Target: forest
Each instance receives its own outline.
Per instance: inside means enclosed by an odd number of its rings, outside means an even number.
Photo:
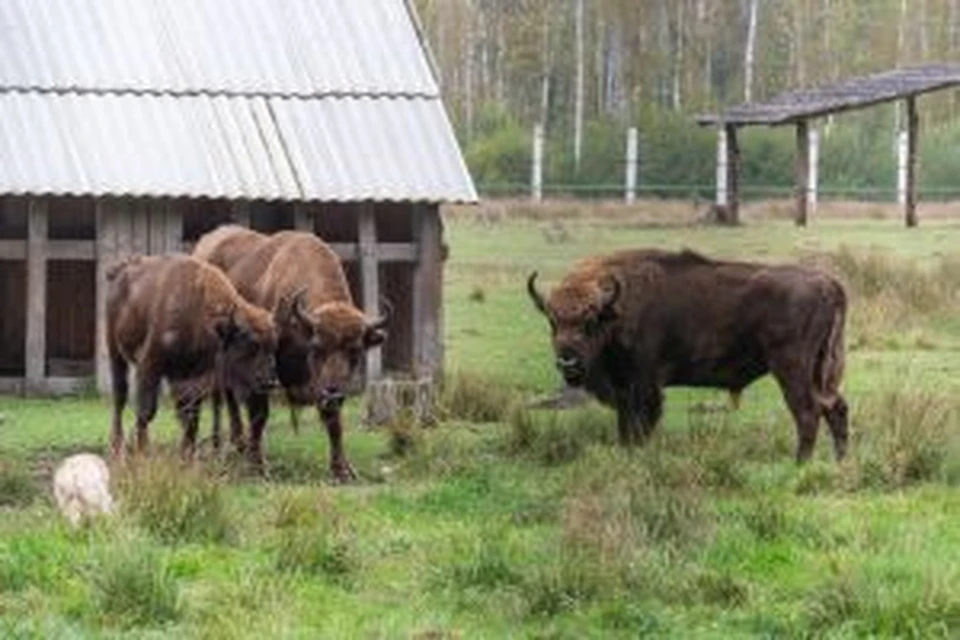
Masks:
[[[609,195],[622,187],[626,128],[638,127],[640,137],[639,179],[641,190],[654,195],[709,194],[713,182],[715,133],[696,125],[694,116],[745,102],[763,101],[782,91],[815,86],[898,67],[957,60],[960,49],[960,0],[472,0],[416,0],[421,26],[432,51],[445,99],[479,189],[485,196],[524,192],[529,184],[532,129],[539,122],[546,131],[545,178],[548,189],[569,193]],[[895,185],[894,138],[900,123],[899,107],[887,105],[815,123],[822,130],[821,190],[828,195],[866,199],[892,199]],[[946,91],[921,98],[921,195],[943,200],[956,194],[953,177],[960,171],[956,91]],[[744,180],[748,197],[788,192],[791,182],[793,143],[789,129],[749,129],[743,138]]]

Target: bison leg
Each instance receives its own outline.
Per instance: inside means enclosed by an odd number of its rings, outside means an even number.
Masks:
[[[320,416],[327,430],[330,447],[330,468],[335,479],[339,482],[348,482],[357,478],[356,473],[348,461],[343,450],[341,410],[339,408],[329,411],[321,411]]]
[[[785,400],[795,421],[798,440],[796,452],[796,459],[798,463],[806,462],[812,455],[817,437],[817,433],[821,410],[817,403],[809,376],[782,373],[775,370],[774,374],[781,388]]]
[[[235,450],[242,453],[246,447],[244,439],[244,430],[240,407],[235,394],[228,388],[225,392],[225,396],[230,422],[230,440]]]
[[[253,466],[261,470],[263,469],[264,460],[262,450],[262,437],[269,413],[269,402],[267,394],[253,393],[246,398],[250,426],[250,438],[247,449],[248,459]]]
[[[212,417],[212,444],[215,452],[219,453],[221,448],[221,418],[223,397],[221,389],[218,387],[213,390],[211,395]]]
[[[828,406],[824,405],[822,409],[823,415],[830,429],[834,444],[834,450],[836,461],[842,461],[846,455],[848,444],[848,405],[843,397],[837,394],[832,404]]]
[[[199,409],[203,398],[187,391],[179,391],[176,395],[175,401],[177,414],[182,428],[181,449],[181,456],[185,459],[191,459],[195,452],[197,435],[199,423]]]
[[[627,446],[643,444],[655,429],[662,415],[663,397],[662,391],[655,387],[635,387],[620,395],[617,400],[618,430],[621,444]]]
[[[129,389],[128,372],[129,366],[124,358],[116,354],[112,354],[110,360],[113,397],[113,412],[111,428],[111,447],[112,455],[117,458],[123,455],[124,437],[122,423],[122,414],[128,399]]]
[[[160,378],[146,369],[141,373],[138,369],[137,377],[136,401],[137,405],[136,426],[136,449],[138,453],[145,453],[148,446],[148,426],[156,414],[160,383]]]

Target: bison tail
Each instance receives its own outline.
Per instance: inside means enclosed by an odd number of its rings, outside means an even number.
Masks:
[[[817,365],[817,374],[815,382],[822,400],[825,404],[832,405],[838,397],[838,390],[843,376],[845,365],[845,353],[844,340],[846,309],[846,300],[845,295],[841,289],[835,302],[829,330],[819,353]]]

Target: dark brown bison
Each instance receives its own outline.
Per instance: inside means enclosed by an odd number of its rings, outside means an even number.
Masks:
[[[202,236],[192,255],[222,269],[247,300],[272,313],[278,330],[277,376],[292,407],[316,406],[328,432],[331,471],[338,480],[344,481],[356,477],[343,450],[341,411],[348,387],[367,350],[385,341],[385,318],[368,319],[354,304],[339,258],[323,241],[311,233],[288,231],[267,235],[229,224]],[[268,395],[254,394],[246,399],[250,422],[249,456],[255,464],[262,464],[262,434],[268,415]],[[226,396],[230,416],[232,437],[237,442],[242,432],[238,407],[228,392]]]
[[[536,271],[527,281],[529,296],[550,322],[556,365],[569,386],[582,386],[617,411],[620,442],[639,443],[651,434],[661,416],[664,386],[712,387],[730,390],[735,400],[747,385],[769,372],[773,374],[795,419],[798,438],[796,459],[803,462],[811,456],[821,415],[825,418],[832,433],[836,458],[841,459],[847,450],[847,404],[838,390],[843,371],[846,295],[841,285],[829,275],[798,266],[776,266],[712,260],[690,251],[631,250],[580,260],[545,300],[535,287]]]
[[[244,300],[219,270],[186,255],[133,256],[109,268],[107,274],[107,310],[106,337],[110,361],[114,403],[111,439],[114,455],[122,454],[123,442],[122,413],[128,398],[128,370],[132,363],[136,369],[136,449],[143,452],[147,443],[147,428],[156,411],[161,380],[166,379],[171,389],[183,430],[181,449],[185,455],[191,454],[195,446],[199,407],[204,397],[218,387],[227,387],[242,395],[262,392],[272,381],[277,338],[272,319],[267,313]]]

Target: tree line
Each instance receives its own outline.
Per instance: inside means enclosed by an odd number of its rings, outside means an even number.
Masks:
[[[622,179],[625,132],[632,125],[641,131],[640,175],[643,186],[669,189],[713,184],[714,131],[697,127],[692,116],[743,102],[764,100],[783,90],[815,86],[850,77],[928,61],[947,61],[960,59],[960,0],[414,0],[432,52],[449,111],[475,178],[482,189],[523,185],[529,180],[530,132],[535,122],[543,125],[547,135],[546,181],[577,186],[614,184]],[[822,122],[821,176],[824,183],[839,189],[892,190],[894,178],[893,133],[898,124],[896,108],[890,106]],[[922,127],[944,130],[921,141],[921,162],[935,169],[921,171],[921,189],[948,188],[960,165],[952,143],[960,138],[954,127],[957,103],[954,91],[921,99]],[[778,129],[750,129],[743,135],[745,183],[787,187],[792,180],[792,132]]]

